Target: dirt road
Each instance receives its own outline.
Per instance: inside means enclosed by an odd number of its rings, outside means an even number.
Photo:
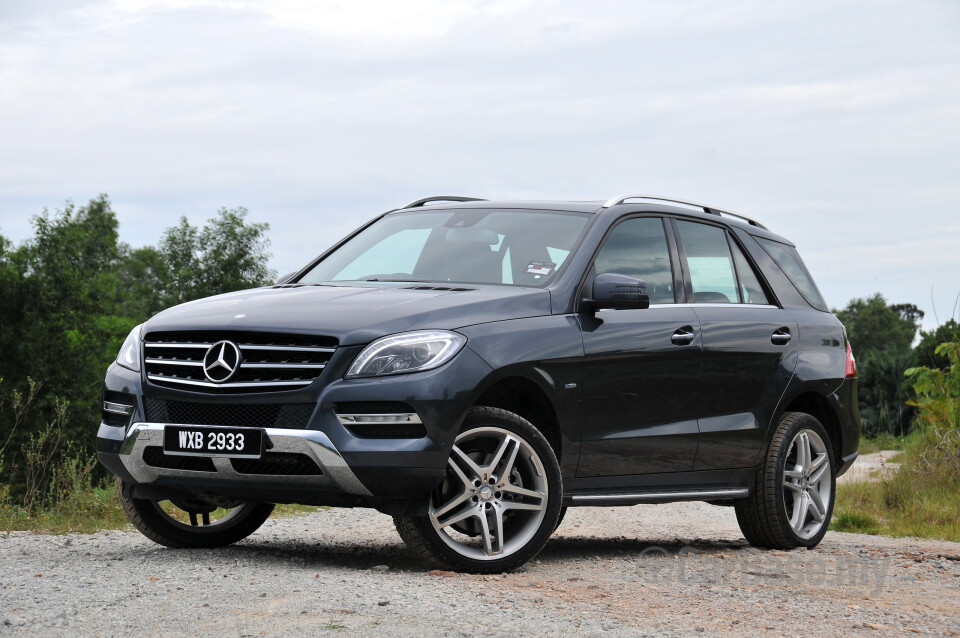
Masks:
[[[730,508],[689,503],[609,509],[573,509],[539,558],[512,575],[481,576],[438,573],[408,557],[388,517],[369,510],[328,510],[305,516],[272,520],[245,542],[223,550],[183,551],[160,548],[131,530],[88,535],[45,536],[19,532],[0,538],[0,635],[274,635],[387,633],[395,636],[533,634],[755,635],[764,633],[811,636],[917,634],[960,635],[960,544],[830,533],[817,551],[765,552],[745,546]]]

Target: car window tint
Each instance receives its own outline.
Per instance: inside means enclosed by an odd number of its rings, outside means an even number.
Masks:
[[[662,220],[658,218],[634,218],[625,221],[616,226],[607,238],[595,262],[596,274],[609,273],[616,273],[628,275],[642,279],[647,285],[651,303],[675,303],[673,277],[668,246]]]
[[[693,222],[679,221],[678,226],[686,257],[687,266],[693,289],[693,303],[739,303],[739,298],[731,254],[725,232],[722,228]]]
[[[772,240],[756,237],[757,241],[774,260],[799,291],[806,301],[815,307],[826,308],[825,303],[811,276],[807,270],[795,248]]]
[[[756,273],[745,257],[740,249],[735,243],[731,244],[740,284],[740,290],[743,303],[765,305],[769,303],[757,276]]]

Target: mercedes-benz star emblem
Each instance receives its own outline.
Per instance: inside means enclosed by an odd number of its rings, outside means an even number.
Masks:
[[[241,356],[238,346],[231,341],[223,340],[212,345],[206,353],[203,361],[204,373],[207,379],[215,383],[224,383],[230,380],[236,373],[240,366]]]

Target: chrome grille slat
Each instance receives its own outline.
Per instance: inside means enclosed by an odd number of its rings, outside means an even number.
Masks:
[[[147,334],[144,340],[145,354],[144,363],[146,378],[151,382],[164,386],[211,393],[266,392],[299,389],[310,385],[320,376],[336,349],[336,340],[331,337],[231,331],[194,331],[190,332],[155,332]],[[228,341],[236,345],[240,354],[239,365],[226,382],[218,383],[212,380],[204,363],[208,350],[222,341]]]
[[[145,363],[151,364],[168,365],[176,365],[185,366],[202,367],[203,365],[202,361],[193,361],[177,359],[150,358],[145,360]]]
[[[319,370],[324,368],[326,364],[310,364],[291,362],[263,363],[248,363],[244,362],[241,368],[248,369],[281,369],[285,368],[308,369],[315,369]]]
[[[148,380],[183,384],[192,386],[223,389],[236,388],[268,387],[287,386],[304,386],[313,383],[313,380],[293,381],[288,381],[279,382],[275,381],[261,382],[234,382],[222,384],[172,377],[168,377],[161,375],[148,375]]]
[[[249,350],[253,351],[257,350],[280,351],[303,352],[331,353],[335,352],[335,348],[312,347],[290,346],[257,345],[245,344],[238,344],[241,350]]]
[[[145,347],[160,348],[182,348],[207,349],[214,344],[212,343],[187,343],[165,342],[145,342]]]

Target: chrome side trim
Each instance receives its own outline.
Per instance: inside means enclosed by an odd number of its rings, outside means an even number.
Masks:
[[[749,488],[728,489],[689,491],[649,492],[605,494],[572,495],[571,500],[575,503],[635,502],[640,503],[654,501],[727,499],[746,498],[749,494]]]
[[[374,423],[422,424],[421,419],[417,413],[394,413],[372,414],[339,414],[338,412],[337,417],[341,424]]]
[[[152,381],[172,383],[209,388],[216,388],[225,389],[251,387],[279,387],[283,386],[296,387],[306,386],[312,384],[315,380],[291,381],[251,382],[239,382],[219,384],[193,380],[161,376],[162,375],[147,375],[147,378]]]
[[[151,483],[160,478],[181,478],[187,481],[202,475],[207,482],[220,478],[234,486],[239,482],[248,483],[252,486],[263,483],[266,477],[272,483],[287,483],[298,486],[339,489],[345,493],[363,496],[372,495],[354,474],[330,439],[322,432],[314,430],[297,430],[274,428],[263,428],[265,440],[271,445],[269,452],[299,453],[310,457],[321,470],[322,475],[296,476],[283,475],[241,474],[234,470],[229,458],[211,457],[217,473],[170,469],[150,466],[143,461],[143,450],[149,446],[163,446],[164,424],[138,422],[131,426],[123,440],[119,454],[122,463],[138,483]]]
[[[646,309],[671,308],[733,308],[742,309],[746,308],[753,309],[780,309],[779,307],[770,305],[732,303],[704,303],[672,303],[652,304]],[[595,312],[617,311],[623,309],[603,308]]]
[[[133,406],[129,405],[106,401],[103,401],[103,412],[128,416],[133,412]]]

